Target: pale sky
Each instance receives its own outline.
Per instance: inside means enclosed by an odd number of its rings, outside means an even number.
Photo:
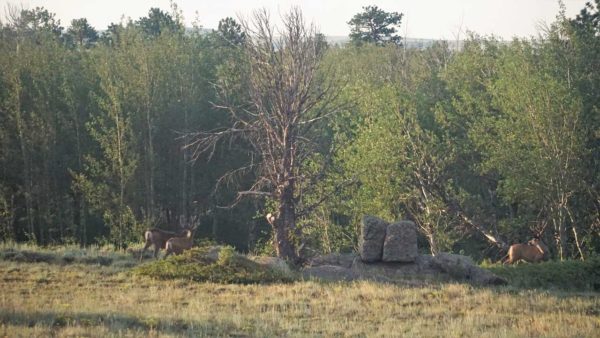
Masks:
[[[537,35],[540,24],[553,22],[559,10],[558,0],[379,0],[279,0],[180,0],[176,1],[183,13],[187,27],[197,18],[204,28],[216,28],[220,19],[229,16],[236,18],[238,15],[247,16],[256,8],[268,8],[274,18],[286,11],[292,6],[299,6],[308,20],[314,22],[320,29],[323,34],[330,36],[345,36],[349,34],[348,22],[354,14],[360,12],[363,6],[375,5],[388,12],[396,11],[404,14],[401,26],[401,35],[413,38],[456,39],[457,33],[462,32],[460,38],[464,37],[464,31],[469,30],[484,35],[493,35],[505,39],[510,39],[515,36],[526,37]],[[170,0],[0,0],[0,14],[3,22],[8,4],[31,9],[41,5],[54,13],[61,22],[62,26],[67,27],[72,19],[85,17],[97,30],[103,30],[112,22],[119,22],[122,16],[129,17],[135,20],[146,15],[151,7],[158,7],[165,11],[170,11]],[[579,13],[587,0],[563,0],[567,10],[567,16],[572,17]]]

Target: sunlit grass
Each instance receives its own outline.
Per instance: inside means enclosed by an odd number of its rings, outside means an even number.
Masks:
[[[115,265],[32,263],[0,260],[0,336],[214,336],[432,336],[511,337],[515,336],[592,337],[600,333],[600,298],[598,293],[582,293],[521,290],[513,287],[497,288],[478,288],[461,284],[437,284],[415,287],[368,282],[340,283],[297,282],[292,284],[236,285],[201,283],[183,280],[160,280],[133,275],[128,267]],[[137,261],[133,255],[112,252],[132,262]],[[98,247],[97,255],[105,253]],[[22,250],[37,250],[22,246]]]

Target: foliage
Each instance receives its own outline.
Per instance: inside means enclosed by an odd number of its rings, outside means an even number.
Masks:
[[[401,38],[397,33],[397,29],[400,25],[403,14],[395,12],[387,12],[375,6],[364,6],[362,12],[355,15],[348,23],[351,27],[350,39],[356,44],[367,43],[371,43],[379,45],[386,44],[390,44],[401,45]]]
[[[97,41],[99,37],[98,33],[88,22],[86,18],[82,18],[78,19],[73,19],[71,22],[71,26],[67,29],[67,33],[66,37],[72,40],[72,42],[82,47],[89,48]]]
[[[246,34],[243,30],[241,25],[236,22],[232,17],[228,17],[219,21],[217,32],[218,32],[220,38],[221,38],[227,43],[234,46],[242,46],[246,39]]]
[[[586,5],[575,18],[567,18],[563,9],[552,23],[535,38],[505,42],[472,34],[460,46],[441,41],[423,50],[397,48],[394,42],[401,16],[370,5],[352,19],[360,43],[329,47],[323,34],[306,34],[303,39],[289,39],[258,39],[251,26],[226,17],[214,32],[185,31],[181,12],[173,2],[169,12],[154,7],[139,20],[126,20],[97,31],[85,18],[75,19],[65,31],[53,13],[45,9],[11,10],[0,32],[0,238],[44,245],[58,243],[109,243],[122,247],[141,240],[144,227],[174,228],[177,219],[201,214],[198,236],[228,243],[243,251],[267,252],[280,241],[263,215],[285,205],[289,255],[323,253],[355,250],[361,217],[368,212],[390,220],[410,218],[419,226],[422,250],[462,252],[474,257],[497,259],[505,254],[507,246],[540,235],[550,248],[552,258],[585,259],[600,252],[600,77],[597,70],[600,57],[598,1]],[[191,132],[200,130],[215,134],[231,127],[259,121],[268,129],[280,111],[300,113],[288,135],[296,140],[295,147],[281,147],[295,154],[295,162],[285,170],[280,153],[265,152],[283,133],[272,139],[234,132],[228,140],[207,148],[207,158],[193,152]],[[261,193],[267,200],[243,200],[231,209],[218,208],[237,200],[240,186],[247,193]],[[278,207],[277,191],[291,182],[294,189]],[[310,86],[293,76],[306,65]],[[274,109],[278,107],[298,107],[302,101],[305,109]],[[368,21],[375,30],[363,29]]]
[[[141,29],[144,34],[149,37],[155,37],[159,36],[163,33],[170,32],[170,33],[179,32],[183,32],[183,24],[177,21],[177,18],[173,18],[171,14],[163,12],[160,8],[151,8],[148,13],[148,16],[140,18],[136,23]]]

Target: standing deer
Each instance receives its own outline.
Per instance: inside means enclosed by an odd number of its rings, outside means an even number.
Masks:
[[[166,252],[164,258],[168,257],[171,254],[181,254],[185,250],[190,249],[193,245],[193,239],[195,231],[198,225],[198,216],[196,215],[186,220],[182,216],[179,220],[180,226],[185,231],[182,235],[175,237],[170,238],[166,241],[165,246],[165,250]]]
[[[140,255],[140,259],[141,261],[145,252],[150,246],[154,245],[154,252],[153,257],[156,258],[160,249],[165,248],[166,243],[170,238],[177,237],[185,235],[185,230],[183,229],[175,232],[171,231],[166,231],[161,229],[155,228],[150,229],[146,230],[144,235],[145,241],[145,245]]]
[[[176,255],[180,254],[185,250],[190,249],[193,245],[193,237],[196,227],[186,230],[186,233],[184,237],[175,237],[171,238],[166,242],[165,247],[166,252],[164,258],[167,258],[171,253]]]
[[[524,260],[528,262],[535,263],[539,262],[546,258],[548,254],[548,247],[539,239],[535,238],[524,244],[517,244],[511,245],[509,249],[507,254],[503,260],[503,264],[513,264],[520,260]]]
[[[187,227],[183,225],[184,222],[183,217],[177,217],[179,220],[179,229],[176,231],[168,231],[156,228],[151,228],[145,231],[144,237],[145,239],[145,245],[140,255],[140,259],[141,261],[145,252],[150,246],[154,246],[154,252],[153,257],[157,258],[160,249],[166,248],[166,244],[170,238],[176,238],[185,237],[190,228],[191,225],[196,223],[198,218],[199,217],[195,216],[191,218],[190,217]]]

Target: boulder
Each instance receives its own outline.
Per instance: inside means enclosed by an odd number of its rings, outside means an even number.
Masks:
[[[385,262],[414,262],[418,255],[417,244],[417,232],[416,225],[411,221],[401,221],[396,223],[390,224],[387,227],[383,248],[382,260]]]
[[[383,282],[400,282],[412,279],[419,278],[427,279],[432,272],[426,268],[427,264],[421,264],[421,260],[418,260],[419,264],[413,263],[388,263],[384,262],[366,263],[358,259],[354,261],[351,269],[356,277],[361,280],[369,280]]]
[[[468,281],[475,284],[484,285],[503,285],[508,284],[506,280],[490,272],[475,265],[470,257],[460,255],[445,253],[439,253],[431,260],[431,266],[441,272],[446,273],[455,280],[459,280]]]
[[[445,253],[441,253],[435,256],[427,255],[417,255],[412,263],[392,262],[364,262],[360,256],[354,255],[354,259],[349,267],[348,262],[353,254],[333,254],[317,257],[311,261],[312,265],[305,267],[302,271],[303,278],[315,278],[330,281],[342,281],[365,280],[382,282],[420,285],[429,281],[437,282],[446,281],[460,281],[480,285],[504,285],[507,281],[484,269],[478,267],[469,257]]]
[[[268,256],[250,256],[249,259],[261,265],[269,268],[274,271],[281,273],[285,275],[291,275],[292,271],[286,261],[281,258]]]
[[[353,253],[331,253],[326,255],[318,256],[314,257],[309,261],[308,266],[314,267],[318,266],[327,265],[342,266],[340,267],[350,268],[353,262],[357,255]]]
[[[318,279],[328,281],[351,281],[359,279],[359,276],[356,275],[352,269],[339,266],[331,265],[324,265],[320,266],[303,268],[302,272],[302,276],[306,279]]]
[[[363,217],[361,227],[361,233],[359,239],[359,255],[364,262],[376,262],[382,260],[384,242],[388,223],[376,217],[366,215]]]

